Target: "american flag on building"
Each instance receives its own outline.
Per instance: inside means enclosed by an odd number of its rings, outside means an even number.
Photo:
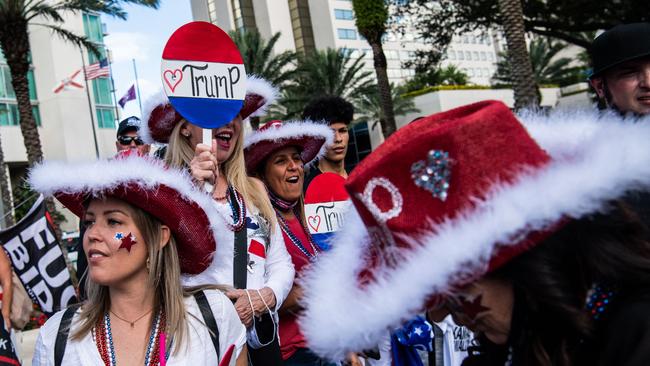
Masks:
[[[110,76],[108,59],[104,58],[98,62],[84,67],[85,74],[87,80],[92,80],[101,77],[106,77]]]

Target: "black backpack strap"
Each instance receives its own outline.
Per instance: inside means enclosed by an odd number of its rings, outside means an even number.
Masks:
[[[71,323],[74,315],[79,307],[79,305],[74,305],[69,307],[64,311],[59,327],[55,341],[54,350],[54,361],[55,366],[61,366],[63,357],[65,353]]]
[[[220,361],[219,330],[209,303],[205,294],[203,291],[198,291],[193,295],[201,312],[204,322],[208,328],[210,336],[218,358]]]
[[[247,285],[247,271],[248,259],[247,236],[247,229],[245,225],[244,227],[234,233],[234,247],[233,270],[233,284],[236,289],[245,289]],[[233,205],[235,211],[239,211],[239,208],[236,197],[233,190],[229,190],[230,196],[230,201]]]

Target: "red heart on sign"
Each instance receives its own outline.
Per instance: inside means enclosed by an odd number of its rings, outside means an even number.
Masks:
[[[169,87],[173,93],[175,89],[182,80],[183,78],[183,74],[181,70],[180,69],[176,69],[174,70],[165,70],[163,74],[163,76],[164,80]]]
[[[321,217],[319,216],[309,216],[308,219],[308,224],[313,230],[317,232],[321,222]]]

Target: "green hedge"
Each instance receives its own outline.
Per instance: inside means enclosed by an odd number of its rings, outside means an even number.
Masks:
[[[490,90],[509,89],[512,87],[505,85],[494,86],[476,85],[441,85],[439,86],[432,86],[428,87],[418,90],[402,94],[402,97],[410,98],[434,92],[448,90]],[[560,86],[549,84],[547,85],[541,85],[540,88],[557,88]]]

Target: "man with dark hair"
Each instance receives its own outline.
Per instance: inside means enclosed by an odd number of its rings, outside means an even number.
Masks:
[[[334,140],[332,145],[328,146],[324,157],[317,162],[305,176],[304,191],[315,177],[324,172],[331,172],[346,178],[348,177],[348,173],[345,168],[345,159],[347,152],[349,137],[349,131],[348,126],[353,119],[354,109],[353,105],[342,98],[337,96],[324,96],[312,100],[305,108],[302,115],[302,119],[328,124],[334,132]]]
[[[603,33],[594,40],[589,51],[592,60],[593,72],[589,79],[592,86],[600,99],[602,108],[611,108],[622,114],[632,114],[640,116],[650,114],[650,23],[619,24]]]
[[[126,118],[119,123],[116,140],[116,148],[118,153],[127,150],[137,151],[138,154],[144,156],[149,154],[150,145],[144,143],[140,136],[138,134],[140,127],[140,118],[133,116]]]

